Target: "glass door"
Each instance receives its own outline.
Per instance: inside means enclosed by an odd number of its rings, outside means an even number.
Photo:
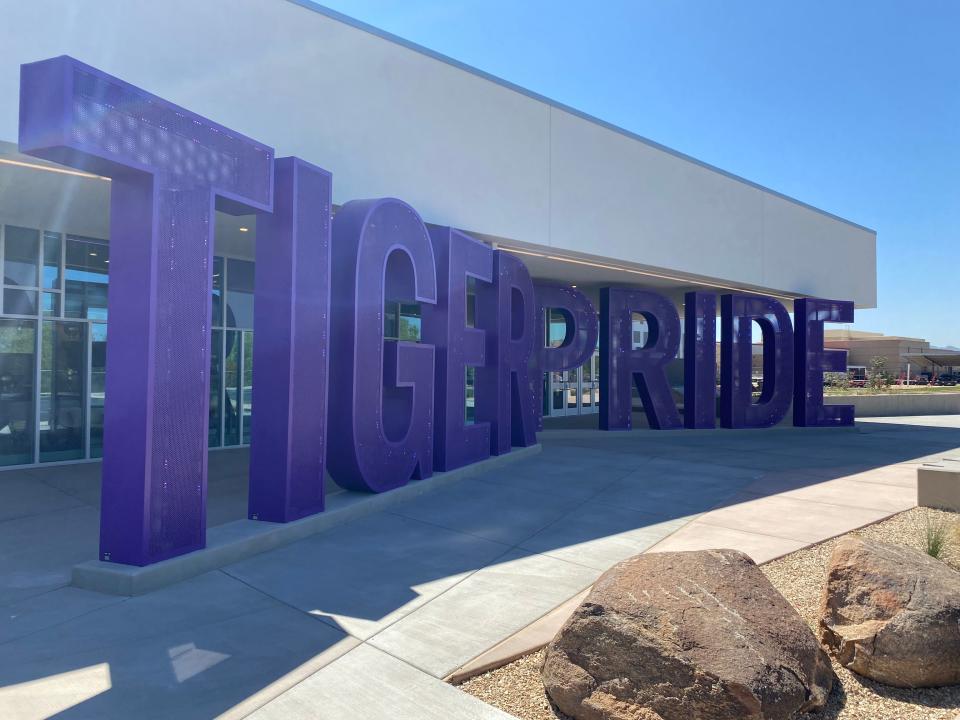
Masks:
[[[107,324],[103,323],[91,323],[89,335],[90,340],[89,355],[90,376],[88,386],[90,388],[88,400],[89,404],[89,457],[94,458],[102,457],[103,453],[104,412],[105,396]]]
[[[581,414],[599,412],[599,352],[595,351],[586,364],[582,366],[579,370],[581,376],[580,391],[580,410]]]
[[[39,462],[51,462],[80,459],[85,456],[85,420],[86,409],[85,388],[87,384],[86,365],[88,350],[86,332],[87,323],[53,320],[44,320],[42,330],[39,420]]]

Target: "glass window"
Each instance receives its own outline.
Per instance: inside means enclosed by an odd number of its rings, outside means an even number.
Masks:
[[[103,445],[106,363],[107,325],[103,323],[90,323],[91,343],[90,403],[90,458],[102,457]]]
[[[59,290],[60,286],[61,237],[59,233],[44,232],[43,244],[44,263],[43,270],[43,288]]]
[[[223,384],[223,374],[222,370],[223,364],[223,330],[212,330],[211,348],[210,391],[209,412],[208,447],[219,447],[221,443],[221,425],[222,411],[221,404]]]
[[[104,241],[68,235],[66,247],[65,286],[64,316],[74,318],[83,318],[102,321],[107,320],[107,299],[109,256],[109,247]]]
[[[44,316],[52,317],[56,317],[60,315],[60,294],[53,292],[42,292],[42,312]]]
[[[24,464],[33,462],[34,436],[34,392],[36,321],[26,320],[0,319],[0,465]]]
[[[254,266],[252,262],[229,258],[227,262],[227,325],[230,327],[253,328],[254,300]]]
[[[475,409],[476,368],[472,366],[465,367],[466,374],[465,391],[465,424],[470,425],[474,424],[476,416]]]
[[[648,341],[649,329],[647,321],[643,314],[639,313],[632,313],[632,333],[633,349],[640,349],[646,346]]]
[[[215,257],[213,264],[212,319],[212,324],[216,327],[223,327],[223,295],[224,273],[224,261],[222,257]]]
[[[38,268],[40,232],[36,230],[7,225],[5,229],[4,246],[4,284],[28,287],[38,287]]]
[[[226,331],[226,342],[224,368],[225,393],[223,410],[224,416],[224,437],[223,442],[224,446],[238,445],[240,441],[240,410],[239,399],[242,393],[240,368],[241,360],[241,333],[237,331]]]
[[[549,309],[549,323],[548,330],[547,347],[556,348],[561,346],[566,338],[567,328],[566,319],[564,315],[561,311],[553,309]]]
[[[476,293],[477,279],[468,275],[466,286],[466,327],[476,327]]]
[[[399,311],[398,333],[397,337],[399,340],[419,342],[421,337],[421,325],[420,308],[419,304],[399,304]]]
[[[419,342],[421,338],[421,311],[419,303],[400,303],[396,301],[386,301],[384,309],[384,338],[390,340],[399,340]]]
[[[37,310],[38,295],[36,290],[26,290],[11,288],[5,288],[3,294],[3,305],[4,313],[10,315],[37,315]]]
[[[84,386],[86,346],[85,341],[85,323],[54,321],[44,321],[41,358],[41,384],[39,421],[41,462],[68,460],[82,458],[84,454],[84,415],[85,405]]]
[[[250,443],[251,433],[252,405],[253,361],[253,332],[248,331],[243,333],[243,376],[242,399],[242,413],[243,417],[242,428],[242,441],[245,445]]]
[[[398,339],[398,314],[399,308],[397,303],[389,301],[385,303],[384,316],[384,337],[387,339]]]

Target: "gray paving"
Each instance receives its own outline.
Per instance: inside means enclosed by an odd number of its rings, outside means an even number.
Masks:
[[[597,433],[557,423],[541,435],[544,453],[399,504],[289,545],[138,598],[119,598],[67,587],[71,565],[96,556],[99,491],[98,464],[0,473],[0,717],[125,718],[241,718],[506,718],[441,681],[443,677],[579,593],[611,564],[659,544],[741,543],[758,557],[771,557],[815,539],[808,517],[815,506],[817,534],[840,522],[869,521],[909,503],[910,473],[924,458],[960,456],[960,417],[861,422],[856,431],[773,430],[764,432]],[[210,524],[244,517],[246,452],[211,453]],[[771,533],[754,508],[766,508],[788,519]]]
[[[260,709],[251,716],[255,720],[357,720],[361,718],[389,718],[393,720],[451,720],[455,718],[469,718],[477,720],[507,720],[511,716],[464,693],[444,682],[423,673],[388,654],[366,645],[361,645]]]

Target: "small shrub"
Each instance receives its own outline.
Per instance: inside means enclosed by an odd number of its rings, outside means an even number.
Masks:
[[[951,534],[956,532],[956,528],[951,528],[951,523],[941,518],[934,517],[926,513],[924,520],[922,541],[924,550],[927,554],[936,559],[943,559],[946,551],[952,540]]]
[[[850,378],[848,373],[840,372],[830,372],[824,374],[824,384],[826,387],[838,390],[846,390],[850,388]]]
[[[868,386],[875,390],[886,390],[891,383],[891,378],[886,369],[886,358],[882,356],[874,356],[870,362],[870,368],[867,373]]]

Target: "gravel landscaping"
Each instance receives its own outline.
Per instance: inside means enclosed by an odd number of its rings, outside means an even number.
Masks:
[[[800,717],[811,720],[955,720],[960,709],[960,686],[911,690],[889,687],[855,675],[834,662],[833,666],[838,678],[826,708]],[[544,691],[540,675],[544,651],[539,651],[464,682],[460,689],[523,720],[553,720],[567,717],[553,709]],[[765,574],[817,633],[820,596],[827,562],[837,540],[833,539],[798,551],[762,566]],[[851,533],[872,540],[923,548],[926,525],[948,524],[951,531],[943,560],[960,571],[960,515],[923,508],[915,508]]]

